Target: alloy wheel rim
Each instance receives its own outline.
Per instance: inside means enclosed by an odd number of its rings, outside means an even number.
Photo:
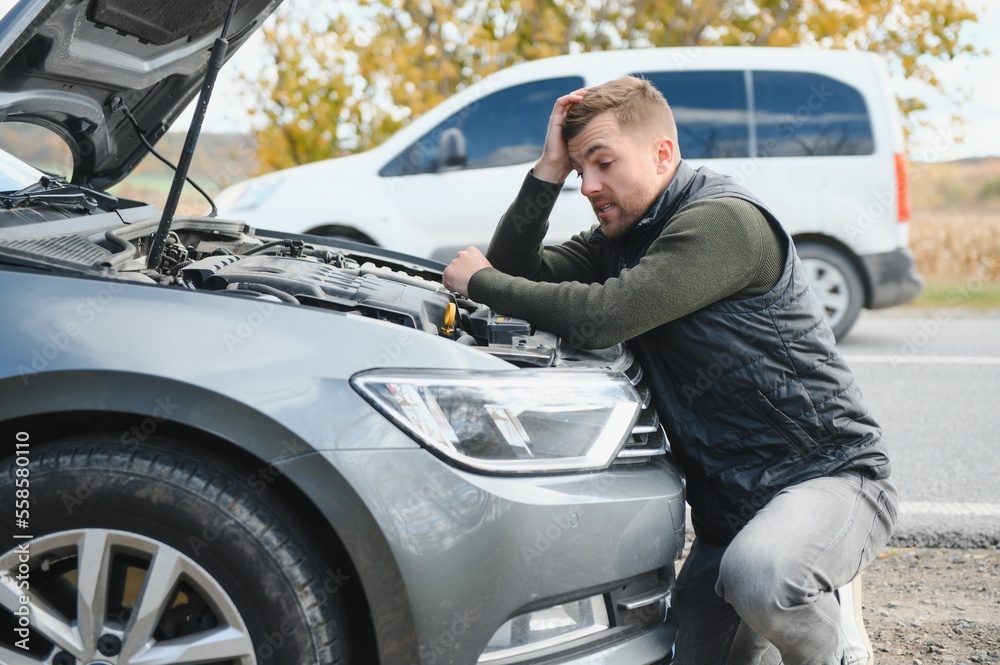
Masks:
[[[27,624],[32,650],[0,642],[0,662],[10,665],[69,662],[80,664],[141,665],[224,662],[252,665],[256,662],[250,634],[233,601],[213,577],[192,558],[166,544],[141,535],[109,529],[77,529],[19,541],[15,548],[0,557],[0,609],[0,621],[13,619],[15,628]]]
[[[817,297],[832,326],[836,326],[844,317],[849,307],[849,292],[846,278],[841,271],[831,264],[820,259],[805,258],[801,261],[810,285]]]

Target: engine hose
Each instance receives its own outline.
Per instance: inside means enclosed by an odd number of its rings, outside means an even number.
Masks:
[[[273,296],[282,301],[298,305],[300,302],[296,297],[282,290],[264,284],[247,282],[230,283],[225,290],[231,290],[250,291]]]

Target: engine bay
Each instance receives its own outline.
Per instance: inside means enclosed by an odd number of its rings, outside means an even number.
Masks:
[[[101,274],[105,278],[214,292],[222,295],[325,310],[390,322],[478,348],[522,367],[578,366],[624,369],[629,360],[620,348],[594,352],[574,349],[549,332],[535,328],[526,320],[507,316],[446,290],[441,283],[442,266],[365,245],[328,238],[258,234],[244,223],[200,217],[177,217],[169,233],[159,269],[148,269],[145,259],[155,230],[155,220],[147,218],[94,233],[72,233],[40,238],[0,241],[0,253],[36,266]]]

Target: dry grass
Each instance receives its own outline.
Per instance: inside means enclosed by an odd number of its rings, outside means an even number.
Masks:
[[[979,280],[989,283],[1000,282],[1000,214],[968,212],[934,213],[916,212],[911,223],[911,247],[915,255],[919,272],[930,282],[951,283]]]
[[[913,209],[910,240],[919,271],[930,284],[1000,284],[1000,158],[932,164],[916,164],[911,166],[911,193]]]

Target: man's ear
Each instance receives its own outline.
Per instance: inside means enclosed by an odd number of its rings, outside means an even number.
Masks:
[[[657,138],[655,144],[656,152],[655,156],[657,172],[660,174],[670,172],[674,166],[674,160],[676,152],[676,144],[672,139],[665,135]]]

